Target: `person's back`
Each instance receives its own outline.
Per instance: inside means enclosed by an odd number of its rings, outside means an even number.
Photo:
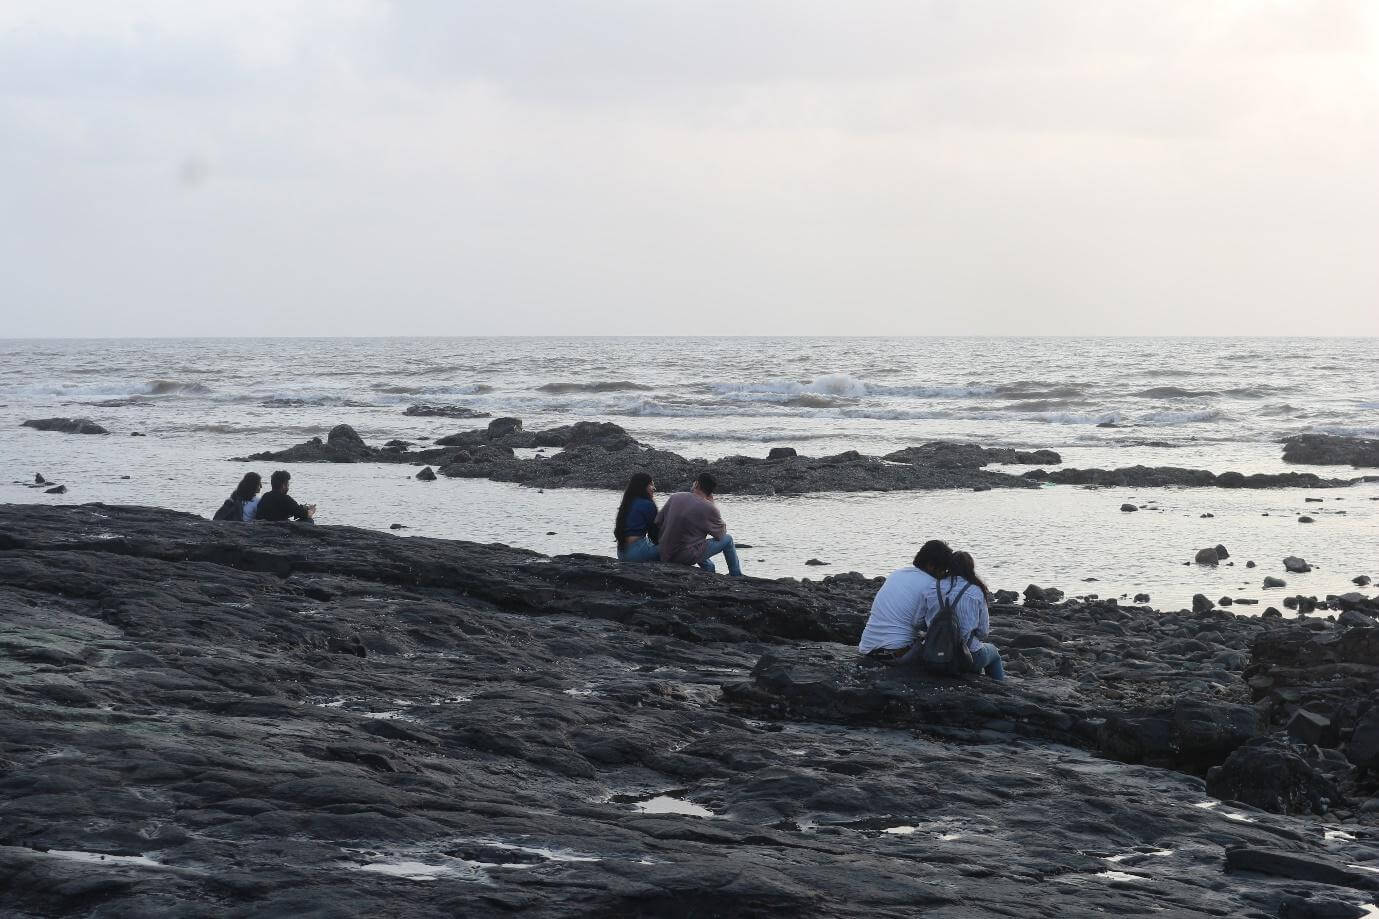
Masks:
[[[279,470],[271,476],[272,490],[259,500],[255,516],[258,521],[278,522],[293,519],[304,521],[314,521],[315,505],[302,505],[289,496],[290,474],[284,470]]]
[[[740,576],[742,572],[733,537],[729,533],[713,499],[717,484],[715,477],[706,471],[696,476],[691,491],[672,495],[657,517],[655,523],[660,529],[658,551],[662,561],[698,566],[710,572],[716,570],[711,557],[721,553],[729,568],[729,575]]]
[[[700,563],[709,536],[721,539],[726,532],[726,527],[714,503],[691,492],[680,492],[670,496],[659,513],[660,529],[659,551],[662,561],[693,565]]]
[[[890,651],[904,652],[914,645],[916,636],[932,613],[928,608],[934,604],[935,579],[929,572],[911,566],[893,571],[876,594],[858,648],[862,654]]]

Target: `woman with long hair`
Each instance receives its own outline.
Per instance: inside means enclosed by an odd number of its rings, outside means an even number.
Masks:
[[[655,522],[659,510],[654,500],[655,490],[654,481],[649,473],[637,472],[632,475],[622,497],[615,520],[614,534],[619,561],[638,562],[659,560],[659,550],[655,542],[659,535]]]
[[[245,474],[230,496],[216,513],[212,519],[248,522],[255,519],[262,483],[261,476],[254,471]]]
[[[999,651],[995,646],[983,640],[988,636],[990,625],[988,604],[991,593],[976,571],[973,557],[965,551],[955,551],[952,556],[946,587],[940,587],[946,597],[955,601],[959,625],[968,642],[974,667],[996,681],[1005,681],[1004,667]],[[962,590],[968,584],[978,590]]]

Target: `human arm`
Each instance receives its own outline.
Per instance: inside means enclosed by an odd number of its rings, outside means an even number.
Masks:
[[[715,539],[723,539],[727,533],[727,527],[721,516],[716,503],[710,500],[708,504],[708,510],[704,523],[706,531]]]

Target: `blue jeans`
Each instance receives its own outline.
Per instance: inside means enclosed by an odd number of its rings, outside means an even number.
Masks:
[[[716,571],[716,567],[710,559],[721,552],[728,565],[729,574],[733,576],[741,576],[742,572],[732,535],[728,533],[720,540],[711,538],[707,542],[698,566],[710,572]]]
[[[973,667],[980,672],[984,672],[988,676],[995,681],[1002,682],[1006,679],[1003,664],[998,648],[989,643],[983,643],[979,649],[972,652]]]
[[[617,551],[618,559],[623,562],[642,562],[659,560],[659,549],[649,538],[645,537],[630,545],[620,546]]]

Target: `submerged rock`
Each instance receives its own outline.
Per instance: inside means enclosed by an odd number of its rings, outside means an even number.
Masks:
[[[448,406],[424,404],[414,404],[405,409],[403,414],[407,416],[420,417],[442,417],[468,419],[491,417],[490,413],[479,411],[463,406]]]
[[[1061,463],[1061,456],[1053,450],[1041,450],[1029,452],[1006,448],[987,448],[975,444],[942,441],[904,448],[885,455],[883,459],[893,462],[934,466],[942,468],[978,468],[991,464],[1045,465],[1056,465]]]

